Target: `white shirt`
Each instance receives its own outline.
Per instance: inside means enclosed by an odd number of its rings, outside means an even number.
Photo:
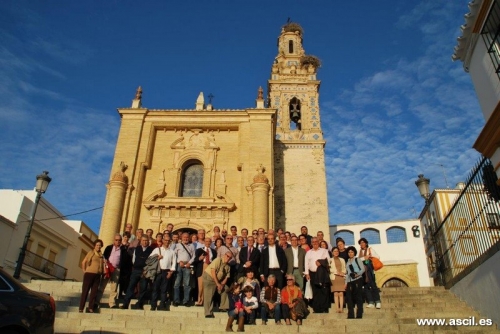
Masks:
[[[298,247],[296,248],[295,249],[292,245],[291,249],[292,247],[293,257],[293,268],[298,268],[299,266],[298,252]]]
[[[322,259],[328,259],[329,261],[330,257],[327,249],[322,248],[319,248],[315,251],[313,247],[306,253],[305,260],[305,275],[309,274],[309,271],[316,272],[317,268],[316,261]]]
[[[159,260],[161,270],[166,270],[175,271],[176,264],[177,262],[175,253],[170,248],[158,247],[153,250],[153,251],[150,255],[150,257],[154,255],[162,255],[163,258]]]
[[[269,245],[268,247],[269,251],[269,268],[280,268],[279,262],[277,256],[276,245],[272,246]]]

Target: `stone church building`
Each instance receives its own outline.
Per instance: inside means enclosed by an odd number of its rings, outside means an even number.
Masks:
[[[164,230],[169,223],[174,223],[174,229],[205,229],[210,237],[215,226],[228,229],[233,225],[250,230],[260,228],[281,228],[299,234],[301,225],[307,225],[311,235],[320,230],[325,233],[325,239],[329,241],[329,228],[324,149],[325,144],[320,121],[318,68],[321,64],[316,57],[306,55],[302,45],[304,31],[297,23],[287,23],[282,29],[278,39],[278,53],[272,66],[265,99],[262,87],[258,91],[255,107],[243,109],[216,109],[200,94],[193,109],[186,110],[170,109],[150,109],[142,107],[140,87],[130,108],[120,108],[121,124],[109,181],[99,236],[107,244],[111,243],[114,234],[123,231],[126,223],[130,223],[136,228],[152,228],[156,233]]]

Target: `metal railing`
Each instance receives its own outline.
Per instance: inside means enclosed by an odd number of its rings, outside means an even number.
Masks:
[[[30,251],[26,250],[26,253],[23,264],[30,267],[61,280],[65,280],[67,273],[67,269],[57,264]]]
[[[460,193],[450,210],[441,223],[433,228],[431,235],[435,250],[436,260],[436,267],[442,284],[451,287],[494,254],[500,250],[500,187],[496,184],[497,178],[494,169],[490,160],[482,157],[470,173],[465,186]]]

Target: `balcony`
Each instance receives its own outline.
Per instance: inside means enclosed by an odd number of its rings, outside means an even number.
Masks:
[[[24,265],[28,266],[46,274],[60,280],[65,280],[67,273],[67,269],[57,264],[30,251],[26,250],[26,253],[23,264]]]

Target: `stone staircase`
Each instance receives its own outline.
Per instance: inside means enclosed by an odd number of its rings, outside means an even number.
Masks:
[[[382,309],[365,308],[363,320],[346,319],[347,313],[312,314],[304,321],[302,326],[298,326],[293,322],[292,326],[276,326],[272,320],[264,327],[259,319],[256,326],[245,326],[245,332],[266,334],[273,333],[382,333],[393,332],[414,333],[452,333],[457,332],[480,333],[499,333],[495,324],[488,326],[418,326],[416,318],[454,318],[467,319],[474,316],[477,323],[482,317],[448,291],[441,287],[429,288],[382,288]],[[101,309],[99,314],[79,313],[78,306],[81,289],[81,282],[33,281],[25,285],[32,290],[50,293],[56,301],[55,333],[115,333],[154,334],[158,333],[207,334],[223,333],[227,322],[227,313],[216,313],[214,319],[204,319],[203,307],[171,307],[169,311],[150,311],[147,305],[144,310]],[[107,300],[106,293],[102,300]],[[236,325],[232,327],[236,332]]]

